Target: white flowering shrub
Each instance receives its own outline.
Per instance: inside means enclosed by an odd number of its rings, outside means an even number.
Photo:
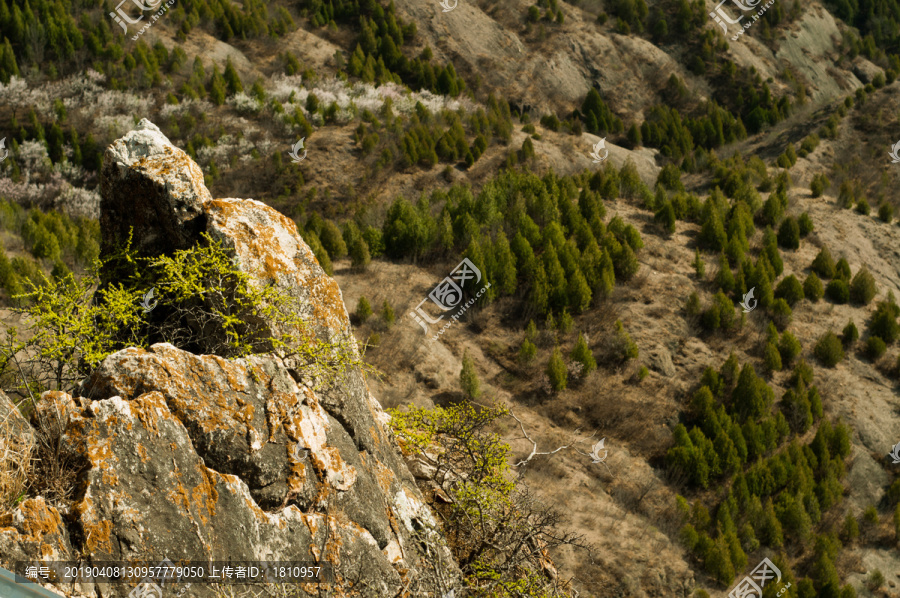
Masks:
[[[240,92],[226,99],[226,103],[241,115],[258,114],[262,107],[262,103],[257,99]]]

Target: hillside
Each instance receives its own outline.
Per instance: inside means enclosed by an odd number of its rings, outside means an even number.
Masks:
[[[722,9],[749,27],[737,40],[710,17],[718,3],[684,0],[460,1],[449,11],[436,0],[184,1],[123,29],[109,16],[120,8],[54,0],[0,0],[0,126],[9,154],[0,164],[0,295],[4,328],[28,336],[29,280],[44,286],[85,274],[132,225],[146,255],[160,257],[203,240],[167,224],[157,234],[140,230],[153,217],[141,192],[106,189],[107,147],[147,119],[192,162],[211,198],[250,197],[282,214],[338,287],[364,360],[374,369],[367,386],[393,419],[392,430],[428,507],[443,524],[462,579],[458,595],[493,595],[447,504],[460,505],[459,485],[422,468],[454,434],[443,429],[425,449],[407,427],[425,409],[439,418],[469,405],[509,409],[484,425],[511,447],[508,476],[559,512],[559,520],[535,546],[521,577],[547,585],[542,591],[505,586],[501,596],[703,596],[727,594],[766,557],[781,570],[780,585],[766,585],[764,596],[900,596],[900,470],[888,455],[900,440],[898,399],[900,266],[899,169],[890,152],[900,136],[900,9],[895,2],[776,2],[756,21],[735,2]],[[7,344],[0,360],[2,389],[32,419],[29,392],[68,389],[22,384]],[[62,513],[73,498],[31,480],[2,495],[5,510],[41,496]],[[430,294],[465,259],[480,272],[479,280],[461,281],[459,300],[444,312]],[[119,348],[170,341],[151,324]],[[465,315],[434,342],[429,340],[462,304],[473,301]],[[226,359],[269,354],[255,346],[246,354],[209,351]],[[588,453],[601,438],[608,457],[593,463]],[[76,533],[71,547],[96,558]],[[102,285],[136,281],[106,273]],[[417,324],[417,308],[441,323]],[[568,530],[583,538],[554,544]],[[102,352],[82,376],[113,354]],[[190,356],[199,345],[174,343]],[[118,15],[140,16],[131,5]]]

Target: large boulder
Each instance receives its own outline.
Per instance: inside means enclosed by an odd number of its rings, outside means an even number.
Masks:
[[[53,415],[53,423],[61,432],[60,454],[83,471],[67,516],[40,502],[24,501],[0,525],[0,556],[67,559],[82,555],[89,563],[110,560],[249,560],[318,562],[332,566],[335,580],[326,593],[335,596],[440,596],[459,582],[459,571],[436,521],[403,461],[377,400],[372,396],[357,361],[345,362],[337,382],[316,378],[315,371],[283,355],[265,354],[236,359],[194,354],[163,342],[146,349],[128,348],[107,357],[73,396],[60,392],[45,392],[33,417],[36,424]],[[157,255],[192,246],[205,232],[235,252],[235,263],[258,285],[274,284],[291,298],[292,305],[319,339],[332,342],[352,340],[348,316],[337,284],[324,272],[290,220],[262,203],[251,200],[210,198],[197,165],[171,144],[153,124],[146,120],[108,149],[102,178],[104,248],[112,248],[133,230],[133,245],[144,255]],[[82,584],[74,589],[88,596],[126,596],[130,586]],[[40,539],[22,522],[41,511]],[[190,596],[214,595],[210,586],[192,586]],[[319,595],[316,586],[300,586],[298,596]],[[359,357],[353,342],[349,357]]]

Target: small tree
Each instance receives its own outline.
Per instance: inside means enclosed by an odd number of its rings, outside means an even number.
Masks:
[[[705,276],[705,265],[702,259],[700,254],[699,249],[695,249],[695,257],[692,265],[699,280]]]
[[[528,338],[524,339],[519,351],[518,356],[519,361],[524,365],[530,365],[536,357],[537,349],[536,345],[530,340]]]
[[[866,342],[866,354],[870,360],[875,361],[884,355],[886,348],[885,342],[880,338],[876,336],[870,336]]]
[[[804,298],[804,293],[803,286],[794,275],[790,275],[782,280],[775,289],[775,297],[784,299],[792,308],[796,303]]]
[[[782,367],[782,359],[777,347],[772,343],[767,343],[764,353],[764,369],[770,374],[777,371],[781,371]]]
[[[800,242],[800,228],[795,218],[791,217],[786,217],[780,226],[778,233],[778,245],[787,249],[798,249]]]
[[[803,291],[805,298],[813,302],[816,302],[822,298],[824,293],[824,289],[820,279],[815,272],[811,272],[807,277],[803,284]]]
[[[792,318],[792,311],[787,302],[783,299],[780,298],[775,300],[771,308],[771,317],[778,330],[785,330],[790,323]]]
[[[859,338],[859,332],[853,320],[851,319],[844,328],[842,332],[842,343],[844,347],[851,347]]]
[[[365,296],[361,296],[358,301],[356,309],[356,316],[360,323],[364,323],[372,314],[372,309],[370,304],[368,300]]]
[[[778,345],[778,349],[781,356],[783,365],[787,367],[791,366],[796,358],[802,353],[802,346],[798,339],[789,331],[785,331],[781,336]]]
[[[827,247],[823,247],[817,255],[812,264],[811,269],[822,278],[827,279],[832,279],[835,275],[835,263]]]
[[[567,378],[568,374],[566,365],[564,361],[559,347],[555,347],[547,367],[546,373],[549,378],[552,389],[557,391],[565,389],[567,385]]]
[[[395,321],[395,316],[394,311],[388,300],[384,300],[381,312],[381,317],[384,323],[389,327],[393,325]]]
[[[819,361],[826,367],[835,367],[844,357],[844,351],[840,339],[830,330],[819,339],[814,348],[814,354]]]
[[[845,304],[849,302],[850,298],[850,292],[849,287],[845,281],[836,279],[829,282],[825,291],[825,295],[834,302],[840,304]]]
[[[574,361],[583,364],[582,375],[586,376],[597,367],[596,361],[591,351],[583,334],[579,333],[578,341],[572,351],[570,358]]]
[[[459,378],[461,388],[464,395],[467,399],[472,400],[479,398],[481,395],[480,382],[473,362],[466,351],[463,356],[461,372]]]
[[[877,292],[877,286],[874,278],[867,268],[863,267],[856,274],[850,284],[849,293],[850,291],[850,297],[855,303],[863,305],[867,304],[873,299]]]

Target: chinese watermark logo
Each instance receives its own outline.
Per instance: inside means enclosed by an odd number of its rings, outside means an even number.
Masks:
[[[151,305],[151,301],[154,297],[155,291],[155,287],[148,292],[144,295],[141,305],[145,314],[153,310],[157,306],[158,301],[153,301]]]
[[[892,163],[900,163],[900,140],[892,146],[892,151],[888,153],[892,159]]]
[[[307,155],[307,151],[304,146],[305,137],[300,139],[297,143],[292,146],[292,151],[288,153],[291,156],[294,163],[298,163],[305,159]],[[298,154],[299,150],[303,150],[302,156]]]
[[[608,454],[608,449],[604,448],[605,441],[605,437],[594,445],[589,455],[592,459],[592,464],[601,463],[607,458]],[[603,450],[603,456],[601,457],[598,453]]]
[[[453,0],[452,5],[450,4],[449,0],[441,0],[439,5],[443,8],[442,12],[449,12],[456,8],[458,4],[458,0]]]
[[[775,579],[775,583],[780,583],[782,576],[781,572],[768,558],[764,558],[762,562],[731,591],[728,595],[729,598],[762,598],[763,592],[763,588],[770,580]],[[791,587],[791,583],[789,583],[778,591],[777,596],[781,596]]]
[[[464,296],[462,288],[467,280],[474,279],[474,283],[480,283],[482,276],[480,270],[466,257],[442,282],[431,291],[428,298],[422,300],[415,309],[408,314],[422,327],[426,334],[430,334],[427,323],[436,324],[443,319],[444,315],[433,318],[421,307],[430,298],[439,309],[446,312],[460,305]],[[492,284],[488,283],[471,299],[462,306],[436,334],[432,336],[432,341],[437,341],[439,336],[443,334]]]
[[[898,443],[892,447],[892,452],[888,455],[893,459],[892,464],[900,464],[900,443]]]
[[[5,147],[5,137],[1,139],[0,140],[0,162],[4,161],[7,157],[9,152],[8,151]]]
[[[754,298],[754,294],[755,286],[749,290],[749,292],[743,296],[743,300],[740,304],[743,309],[743,313],[748,313],[754,310],[757,305],[757,302]],[[752,304],[750,303],[752,299]]]
[[[600,163],[608,157],[608,151],[605,147],[605,138],[601,138],[597,143],[593,145],[593,151],[589,154],[593,159],[593,163]],[[604,153],[601,158],[599,154],[600,150],[603,150]]]
[[[108,13],[114,20],[118,24],[122,27],[124,33],[127,35],[128,31],[128,24],[136,24],[144,18],[143,13],[136,19],[131,19],[124,11],[122,7],[128,0],[123,0],[118,5],[115,12]],[[175,0],[168,0],[164,6],[151,16],[150,20],[131,40],[135,40],[153,25],[162,15],[166,13]],[[146,5],[140,0],[129,0],[142,11],[156,10],[160,5],[163,0],[148,0]]]
[[[728,36],[728,25],[725,23],[741,26],[735,35],[730,38],[735,41],[761,17],[774,2],[776,0],[769,0],[766,4],[762,6],[758,12],[750,16],[750,20],[746,21],[743,25],[739,24],[746,15],[740,15],[737,19],[733,19],[726,13],[722,7],[729,0],[722,0],[715,8],[714,12],[708,13],[723,30],[724,34]],[[746,3],[741,0],[731,0],[741,11],[746,12],[756,9],[761,0],[748,0]]]

